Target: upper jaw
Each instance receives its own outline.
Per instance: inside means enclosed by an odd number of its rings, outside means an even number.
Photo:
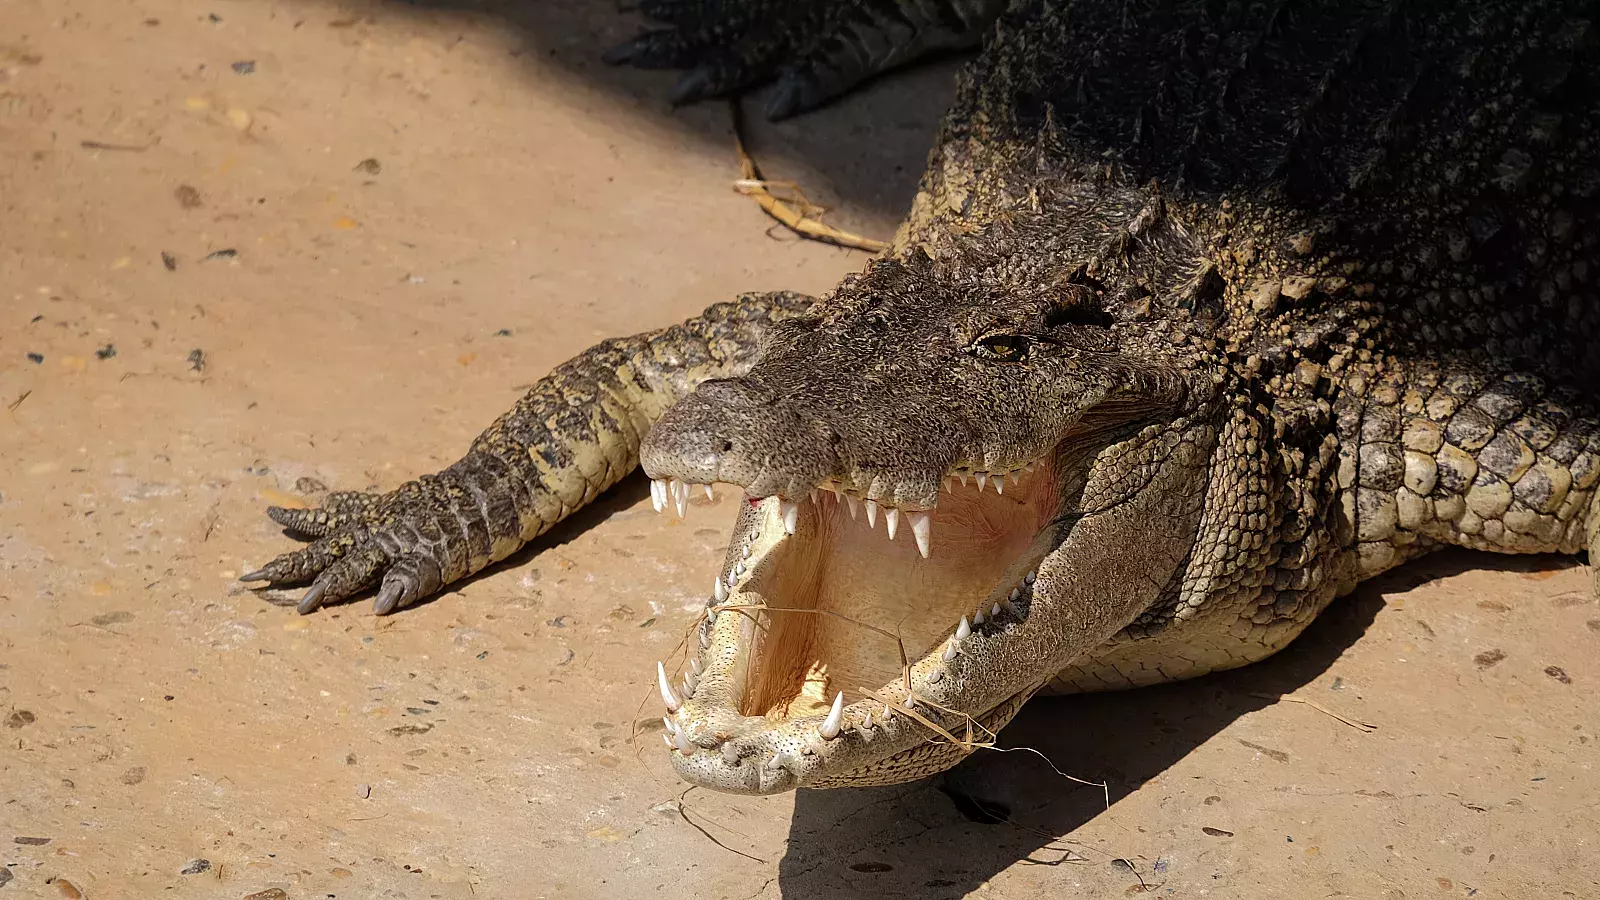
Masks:
[[[846,705],[840,692],[827,712],[781,720],[742,714],[759,632],[770,624],[769,597],[789,542],[812,540],[824,511],[870,508],[841,484],[794,503],[772,496],[743,505],[726,561],[691,645],[691,661],[676,680],[658,668],[661,696],[668,709],[665,738],[675,770],[689,782],[729,792],[766,794],[802,787],[903,781],[943,769],[971,750],[971,742],[986,742],[1020,704],[1049,674],[1030,667],[994,665],[1007,657],[1004,644],[1025,637],[1034,645],[1034,585],[1039,564],[1061,541],[1061,530],[1053,521],[1043,527],[987,594],[972,596],[968,614],[949,624],[949,630],[923,657],[908,661],[902,676],[882,683],[842,686],[858,699]],[[928,511],[887,507],[876,515],[912,532],[921,556],[928,556]],[[684,508],[688,482],[652,482],[657,508]],[[981,473],[985,488],[1001,491],[1026,475],[1021,467],[1012,473]],[[977,474],[951,476],[952,490],[979,490]],[[925,747],[931,740],[947,746]]]

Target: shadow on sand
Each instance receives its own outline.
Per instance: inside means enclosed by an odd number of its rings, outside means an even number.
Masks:
[[[964,55],[919,62],[879,78],[831,104],[782,123],[767,123],[759,116],[765,88],[747,98],[746,139],[771,178],[797,164],[810,172],[817,183],[806,185],[841,209],[898,219],[907,210],[934,139],[939,119],[953,98],[955,74]],[[614,0],[379,0],[374,16],[392,14],[445,24],[458,17],[511,29],[520,44],[513,53],[529,62],[529,77],[546,78],[553,72],[604,92],[621,108],[730,159],[730,179],[736,176],[729,112],[721,100],[673,109],[666,98],[680,73],[609,66],[600,59],[605,50],[643,31],[650,22]]]
[[[800,791],[778,880],[783,897],[825,900],[869,895],[960,898],[1011,865],[1105,865],[1111,862],[1102,852],[1067,842],[1072,832],[1106,810],[1102,788],[1071,784],[1031,754],[979,752],[946,774],[907,785],[851,791]],[[1290,647],[1263,662],[1187,682],[1116,693],[1036,699],[1000,734],[999,747],[1033,747],[1073,776],[1107,783],[1113,805],[1242,717],[1318,679],[1371,627],[1387,596],[1435,579],[1486,566],[1531,571],[1573,565],[1573,559],[1551,556],[1505,557],[1448,549],[1364,584],[1353,594],[1335,601]]]

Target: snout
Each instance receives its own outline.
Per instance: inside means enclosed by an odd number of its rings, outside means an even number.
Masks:
[[[820,481],[831,475],[839,466],[832,430],[817,416],[808,411],[801,396],[784,395],[748,378],[708,380],[667,412],[648,433],[641,447],[641,463],[652,479],[675,479],[688,483],[726,483],[742,485],[751,496],[778,496],[793,500],[804,496]]]

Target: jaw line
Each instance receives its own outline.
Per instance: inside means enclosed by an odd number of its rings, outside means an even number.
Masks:
[[[784,541],[812,539],[806,528],[816,528],[817,511],[802,504],[798,535],[786,534],[781,500],[771,496],[742,508],[720,577],[726,599],[712,600],[689,645],[702,670],[692,691],[684,686],[680,709],[668,717],[669,756],[679,776],[694,784],[727,792],[769,795],[811,785],[874,783],[872,770],[932,743],[946,744],[952,763],[972,748],[952,745],[905,709],[908,694],[904,678],[877,685],[841,685],[859,699],[843,708],[836,737],[822,737],[825,714],[780,720],[740,713],[749,684],[758,631],[772,624],[763,589],[772,584],[782,562]],[[969,614],[920,658],[909,660],[910,692],[916,714],[937,722],[960,741],[985,742],[1043,682],[1049,673],[980,671],[983,659],[992,658],[998,643],[1031,628],[1033,593],[1028,577],[1063,540],[1068,529],[1052,519],[1035,537],[981,604],[973,597]],[[980,610],[985,621],[972,628]]]

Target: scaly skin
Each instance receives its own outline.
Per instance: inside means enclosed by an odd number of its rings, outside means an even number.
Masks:
[[[674,766],[695,784],[748,793],[906,781],[951,766],[968,749],[939,739],[924,720],[955,734],[998,729],[1036,692],[1134,687],[1239,666],[1281,650],[1333,599],[1390,567],[1448,544],[1498,552],[1600,553],[1600,264],[1600,56],[1590,6],[1578,2],[1233,6],[1020,0],[996,24],[982,56],[967,69],[896,247],[814,305],[793,304],[728,346],[726,371],[677,370],[659,353],[633,388],[624,401],[587,386],[639,354],[624,351],[553,373],[509,421],[552,422],[544,431],[498,424],[479,441],[522,468],[467,463],[382,499],[344,497],[300,524],[340,529],[265,574],[319,578],[305,606],[346,593],[386,564],[380,612],[496,558],[641,460],[652,478],[738,484],[762,502],[742,509],[684,688],[663,680]],[[818,486],[916,532],[932,555],[861,533],[840,502],[807,500]],[[913,657],[903,679],[895,657],[836,618],[899,631]],[[1015,474],[1003,501],[949,482]]]
[[[810,308],[812,298],[781,292],[744,295],[737,302],[718,304],[680,326],[600,343],[552,371],[474,441],[467,455],[439,473],[407,483],[384,495],[332,492],[320,509],[268,508],[269,516],[289,529],[316,538],[308,547],[282,555],[241,580],[279,584],[312,583],[297,608],[305,614],[382,582],[373,610],[381,615],[410,605],[508,556],[636,469],[641,438],[668,407],[709,378],[734,376],[748,367],[761,338],[774,322]]]

